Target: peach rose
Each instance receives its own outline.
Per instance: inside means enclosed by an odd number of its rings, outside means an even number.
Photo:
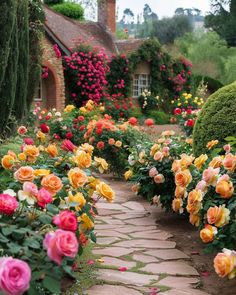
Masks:
[[[68,177],[70,182],[73,187],[77,189],[77,188],[81,187],[85,186],[84,185],[88,180],[87,175],[79,168],[73,168],[75,169],[71,169],[68,173]]]
[[[175,182],[176,186],[187,187],[192,180],[192,176],[189,170],[183,170],[185,171],[180,171],[176,173],[175,178]]]
[[[157,151],[154,155],[154,160],[158,161],[162,161],[162,160],[164,156],[162,152],[161,151]]]
[[[186,188],[185,187],[177,186],[176,185],[175,193],[175,197],[178,198],[183,198],[186,194]]]
[[[162,152],[165,157],[168,157],[169,156],[169,152],[170,148],[166,146],[164,148],[163,146]]]
[[[206,154],[202,154],[202,155],[195,159],[194,164],[196,167],[196,168],[200,170],[205,163],[207,161],[208,157]]]
[[[214,259],[214,267],[216,272],[219,276],[223,278],[224,277],[229,276],[232,271],[234,270],[235,266],[235,260],[234,256],[230,256],[225,253],[219,253]]]
[[[231,198],[234,192],[234,187],[232,182],[230,181],[224,180],[222,180],[218,182],[216,186],[216,193],[220,194],[222,198],[227,199]]]
[[[116,147],[120,148],[122,146],[122,142],[120,141],[116,141],[115,144]]]
[[[228,223],[230,219],[230,210],[226,208],[225,209],[225,205],[221,206],[218,207],[216,206],[214,207],[210,207],[207,212],[207,220],[209,224],[215,224],[215,226],[220,227],[224,226],[224,225],[228,224]]]
[[[183,212],[183,206],[182,208],[183,204],[183,200],[180,198],[174,198],[172,202],[172,208],[174,212],[184,213]]]
[[[140,184],[139,183],[134,185],[131,187],[132,192],[136,194],[138,194],[140,188]]]
[[[196,215],[199,211],[201,209],[203,197],[202,192],[199,190],[194,190],[190,192],[188,196],[188,200],[187,207],[186,206],[187,211],[191,214],[195,214]]]
[[[165,182],[165,178],[164,175],[160,174],[157,174],[154,178],[154,182],[158,184],[164,183]]]
[[[52,144],[48,145],[48,146],[45,150],[50,156],[54,158],[54,157],[58,156],[58,150],[55,144]]]
[[[215,168],[215,169],[212,167],[210,167],[204,170],[202,179],[208,184],[206,185],[211,185],[215,186],[216,184],[218,175],[220,171],[220,168]]]
[[[75,157],[73,157],[73,161],[81,168],[86,169],[84,168],[89,168],[91,166],[92,162],[91,155],[82,150],[78,150]]]
[[[183,154],[182,156],[181,154],[180,164],[181,168],[185,170],[186,169],[193,163],[194,159],[195,158],[191,155]]]
[[[94,147],[91,145],[87,143],[83,143],[85,144],[82,144],[79,148],[86,152],[87,154],[88,152],[91,156],[93,153]]]
[[[41,182],[41,185],[53,195],[53,196],[62,189],[63,185],[61,179],[55,175],[54,174],[50,174],[45,176],[44,176]]]
[[[197,227],[199,226],[200,222],[200,218],[199,214],[190,214],[189,217],[189,222],[193,225]]]
[[[96,187],[96,192],[104,198],[109,202],[112,202],[115,196],[115,195],[114,191],[110,188],[110,186],[103,182],[100,182]]]
[[[9,155],[4,155],[2,159],[1,160],[1,164],[4,169],[11,169],[13,167],[15,160],[15,158],[13,156]]]
[[[200,237],[203,242],[204,243],[208,243],[213,241],[215,236],[217,233],[217,228],[210,225],[205,225],[205,228],[200,231]]]
[[[231,145],[229,144],[227,144],[223,146],[224,151],[228,154],[229,152],[230,154],[231,149]]]
[[[181,165],[180,160],[175,160],[172,164],[172,171],[175,173],[181,170]]]
[[[219,157],[214,157],[210,163],[209,164],[210,167],[216,168],[220,168],[222,165],[223,160],[221,156],[217,156]]]
[[[230,172],[234,173],[233,172],[235,171],[236,167],[236,156],[231,154],[227,154],[225,157],[224,161],[223,159],[223,164],[224,168]]]
[[[149,177],[151,177],[152,178],[158,174],[158,172],[156,168],[157,167],[152,167],[149,171]]]
[[[158,144],[154,144],[151,148],[150,152],[150,156],[154,156],[155,153],[160,149],[160,145]]]
[[[219,143],[219,141],[217,140],[213,140],[209,142],[208,142],[206,146],[209,150],[213,148],[213,147]]]
[[[19,168],[14,174],[14,178],[18,181],[23,183],[23,182],[27,181],[31,182],[33,181],[35,176],[34,175],[34,169],[32,167],[28,166],[23,166]]]
[[[24,154],[26,155],[28,160],[31,161],[35,161],[36,159],[39,155],[39,150],[36,146],[32,145],[25,145],[23,149]]]

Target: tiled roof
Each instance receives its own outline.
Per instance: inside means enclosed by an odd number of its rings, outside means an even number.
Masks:
[[[137,50],[141,45],[144,41],[144,39],[130,39],[126,40],[116,40],[115,43],[117,47],[119,52],[124,54],[129,55],[133,52]]]
[[[104,48],[107,54],[110,55],[113,53],[116,53],[117,49],[112,35],[103,28],[99,23],[93,22],[81,22],[73,20],[58,13],[54,11],[45,5],[44,8],[46,17],[45,26],[55,38],[61,42],[63,46],[70,50],[75,47],[75,42],[81,38],[85,40],[90,40],[89,43],[93,46],[97,46],[101,48]]]

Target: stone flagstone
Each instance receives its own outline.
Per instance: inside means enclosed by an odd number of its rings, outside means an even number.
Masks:
[[[139,232],[131,233],[131,237],[138,238],[152,239],[156,240],[154,239],[162,240],[166,240],[174,236],[169,233],[162,231],[164,232],[158,232],[154,230],[154,231]]]
[[[122,205],[134,211],[145,211],[145,209],[141,204],[137,202],[130,201],[128,202],[122,204]]]
[[[190,288],[194,285],[198,284],[199,283],[199,279],[198,278],[176,277],[172,276],[168,276],[158,282],[158,284],[166,286],[171,288],[182,289]]]
[[[138,226],[143,226],[148,225],[146,226],[150,225],[154,225],[156,224],[155,219],[148,217],[143,217],[145,218],[140,218],[132,220],[129,220],[131,219],[125,221],[125,223]]]
[[[167,249],[163,250],[153,250],[145,251],[144,253],[151,256],[156,256],[154,257],[160,258],[164,260],[168,260],[185,259],[189,259],[189,256],[188,256],[184,253],[177,249],[170,249],[172,250]]]
[[[138,239],[136,240],[132,240],[119,242],[113,245],[116,246],[128,248],[133,247],[138,247],[160,249],[174,249],[177,243],[169,241],[151,240]]]
[[[93,250],[93,253],[96,255],[110,256],[115,257],[119,257],[133,253],[136,250],[134,249],[130,249],[119,247],[111,247],[107,248],[97,249]]]
[[[121,240],[117,237],[98,237],[97,240],[97,244],[102,245],[109,245],[115,242],[119,241]]]
[[[142,274],[126,271],[123,272],[115,270],[100,269],[98,272],[99,276],[99,278],[106,281],[107,282],[115,282],[128,285],[140,286],[147,285],[151,284],[154,281],[156,281],[160,278],[156,275],[152,275]]]
[[[129,209],[124,207],[119,204],[113,203],[106,203],[98,202],[96,205],[96,207],[99,209],[97,210],[101,209],[116,210],[121,210],[119,211],[125,210],[130,211]]]
[[[118,229],[118,226],[115,230],[121,233],[131,233],[135,232],[148,230],[152,230],[158,228],[154,225],[155,226],[139,226],[139,227],[131,225],[129,227],[128,225],[124,227],[119,227]]]
[[[106,285],[96,285],[89,289],[87,294],[90,295],[142,295],[142,293],[141,293],[136,290],[122,286]]]
[[[184,262],[180,261],[172,261],[174,262],[169,262],[155,263],[149,264],[139,270],[155,274],[159,274],[164,273],[174,275],[182,275],[193,276],[197,276],[199,275],[197,271],[191,266]]]
[[[133,259],[137,261],[139,261],[145,263],[157,262],[160,261],[156,258],[151,256],[140,254],[135,254],[134,256],[133,254]]]
[[[118,214],[114,216],[114,218],[122,220],[134,219],[138,218],[142,218],[146,216],[145,212],[143,213],[139,213],[137,214],[136,212],[134,213]]]
[[[127,239],[127,240],[131,238],[127,235],[111,230],[100,230],[97,232],[96,233],[96,229],[95,231],[98,238],[99,237],[115,237],[123,239]]]
[[[211,295],[207,293],[200,290],[194,289],[188,289],[182,290],[176,289],[172,289],[166,292],[162,293],[159,294],[168,295]]]
[[[136,262],[132,261],[127,261],[112,257],[102,257],[102,261],[103,259],[104,261],[105,262],[101,263],[101,266],[114,266],[118,268],[121,267],[127,267],[125,268],[130,269],[136,266]]]

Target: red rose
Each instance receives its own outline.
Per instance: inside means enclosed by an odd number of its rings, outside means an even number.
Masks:
[[[175,108],[174,110],[174,114],[177,115],[181,114],[182,112],[183,111],[179,108]]]
[[[128,122],[130,123],[128,124],[135,125],[139,122],[138,121],[137,118],[133,117],[132,117],[130,118],[129,118]]]
[[[146,119],[144,122],[145,125],[149,127],[154,125],[154,120],[149,118],[150,119]]]
[[[192,114],[192,110],[191,109],[187,109],[187,114]]]
[[[50,129],[48,125],[44,123],[42,123],[41,125],[40,123],[40,128],[43,133],[49,133]]]
[[[78,121],[84,121],[85,117],[84,119],[84,116],[79,116],[78,119]]]
[[[103,141],[99,141],[97,144],[97,148],[99,149],[103,149],[104,147],[105,146]]]
[[[188,119],[185,124],[185,125],[189,127],[193,127],[195,123],[196,122],[192,119]]]
[[[69,139],[71,139],[73,137],[73,133],[71,132],[67,132],[66,134],[66,138]]]

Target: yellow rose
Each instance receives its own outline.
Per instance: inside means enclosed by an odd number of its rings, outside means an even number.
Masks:
[[[36,169],[34,172],[35,177],[42,177],[46,176],[50,174],[50,170],[44,169]]]
[[[11,169],[13,167],[15,160],[15,158],[13,156],[9,155],[5,155],[1,160],[1,164],[4,169]]]
[[[86,114],[88,112],[85,107],[82,107],[79,109],[81,113]]]
[[[86,213],[83,213],[79,218],[78,216],[78,221],[81,222],[80,227],[82,231],[85,231],[90,230],[94,227],[94,223],[93,222]]]
[[[90,154],[91,155],[92,155],[94,148],[93,146],[87,143],[82,144],[79,148],[80,149],[81,149]]]
[[[200,218],[199,214],[190,214],[189,217],[189,222],[193,225],[197,227],[199,226],[200,222]]]
[[[208,243],[213,241],[214,239],[215,234],[217,234],[217,228],[210,225],[206,225],[205,228],[200,231],[200,237],[203,242],[204,243]]]
[[[221,156],[217,156],[219,157],[214,157],[210,163],[209,164],[210,167],[217,168],[221,167],[222,165],[223,160]]]
[[[194,190],[190,192],[188,196],[188,200],[187,207],[186,206],[187,211],[191,214],[197,214],[201,208],[202,204],[203,196],[201,191],[199,190]]]
[[[176,185],[175,193],[175,197],[178,198],[183,198],[185,196],[186,192],[186,188],[185,187],[177,186]]]
[[[122,146],[122,142],[120,141],[116,141],[115,144],[116,147],[120,148]]]
[[[88,180],[87,175],[79,168],[73,168],[75,169],[71,169],[68,173],[68,178],[69,180],[71,185],[75,188],[83,187],[84,185]]]
[[[160,149],[160,145],[159,144],[155,144],[151,147],[150,154],[151,156],[155,156],[153,155]]]
[[[217,140],[213,140],[209,142],[208,142],[206,146],[208,149],[209,150],[213,148],[213,147],[219,143],[219,141]]]
[[[172,208],[174,212],[184,213],[183,212],[183,206],[182,208],[183,204],[183,200],[180,198],[174,198],[172,202]]]
[[[94,157],[94,159],[96,167],[98,167],[99,172],[102,173],[108,169],[108,164],[105,159],[96,157]]]
[[[27,157],[26,156],[24,153],[19,153],[17,156],[20,161],[25,161]]]
[[[36,135],[36,136],[39,140],[44,141],[46,140],[46,136],[43,132],[39,131],[38,131]]]
[[[45,150],[51,157],[55,157],[58,156],[58,150],[55,144],[49,144],[47,148]]]
[[[131,170],[129,170],[124,173],[124,177],[126,181],[130,179],[132,177],[133,173]]]
[[[29,161],[33,161],[32,162],[36,160],[36,159],[39,155],[39,150],[36,146],[32,145],[25,145],[23,149],[24,154],[27,156],[27,160]]]
[[[182,156],[181,154],[180,165],[183,170],[188,168],[192,163],[194,159],[195,158],[191,155],[189,155],[183,154]]]
[[[85,205],[86,204],[86,200],[83,195],[83,194],[79,192],[74,195],[71,193],[70,192],[67,198],[66,197],[66,202],[70,204],[71,203],[78,203],[77,207],[76,205],[75,207],[76,211],[80,211]]]
[[[96,186],[96,192],[104,198],[109,202],[112,202],[115,196],[115,195],[114,191],[110,188],[111,187],[103,182],[99,182],[101,183]]]
[[[79,150],[75,153],[77,154],[73,157],[73,161],[81,168],[86,169],[84,168],[88,168],[90,167],[92,162],[91,155],[82,150]]]
[[[195,159],[194,164],[196,167],[196,168],[200,170],[205,163],[207,161],[208,157],[206,154],[202,154],[202,155]]]
[[[76,108],[75,107],[74,105],[67,105],[64,110],[64,112],[68,112],[67,113],[72,111]]]
[[[214,207],[210,207],[207,212],[207,220],[209,224],[213,224],[218,227],[221,227],[229,223],[230,217],[230,210],[226,208],[225,209],[225,205],[221,206],[218,207],[216,206]]]
[[[230,181],[222,180],[218,182],[216,186],[216,193],[220,194],[222,198],[227,199],[231,198],[234,192],[234,186],[232,182]]]

